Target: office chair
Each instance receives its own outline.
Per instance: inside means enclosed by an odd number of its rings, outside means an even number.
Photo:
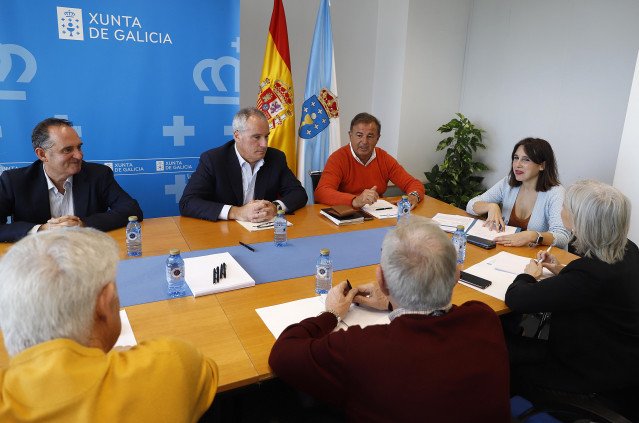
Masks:
[[[562,421],[576,422],[617,423],[630,423],[639,421],[639,407],[636,400],[639,396],[639,388],[630,388],[621,390],[592,394],[576,394],[558,391],[548,391],[526,394],[526,398],[533,406],[517,417],[512,418],[512,423],[522,423],[532,417],[541,413],[547,413],[562,419]],[[540,339],[543,328],[550,323],[551,313],[545,312],[534,314],[540,321],[533,338]]]
[[[567,422],[628,423],[637,422],[636,400],[639,389],[633,388],[613,392],[598,394],[576,394],[554,391],[540,392],[524,396],[533,406],[518,416],[512,418],[512,423],[524,423],[530,418],[541,413],[548,413]]]
[[[324,171],[308,171],[308,173],[311,178],[313,188],[313,192],[316,189],[323,172]]]
[[[542,313],[538,313],[537,316],[538,317],[540,321],[537,329],[534,335],[534,338],[539,339],[541,338],[542,331],[544,327],[548,322],[549,324],[551,314],[548,312],[544,312]]]

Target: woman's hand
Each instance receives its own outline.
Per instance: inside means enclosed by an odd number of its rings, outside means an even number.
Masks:
[[[495,238],[494,241],[499,244],[509,247],[516,247],[527,246],[533,241],[537,240],[537,233],[534,231],[523,231],[508,235],[503,235]]]
[[[563,268],[565,266],[561,264],[555,256],[546,251],[539,251],[537,255],[537,259],[539,263],[550,271],[556,276]]]
[[[541,277],[543,272],[543,268],[542,264],[538,262],[533,259],[532,258],[524,270],[524,273],[526,273],[532,276],[537,280]]]
[[[498,232],[503,232],[506,226],[501,215],[501,211],[499,207],[496,203],[486,203],[488,208],[488,212],[487,213],[488,217],[483,226],[488,226],[489,230],[495,230]]]

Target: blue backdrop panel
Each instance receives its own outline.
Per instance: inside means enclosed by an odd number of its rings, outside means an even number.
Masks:
[[[114,170],[116,179],[141,205],[147,218],[179,214],[177,204],[189,175],[195,170],[200,153],[232,138],[231,121],[239,106],[239,0],[178,2],[171,0],[112,0],[108,2],[93,0],[54,2],[47,0],[0,0],[0,170],[23,166],[36,160],[30,141],[31,129],[45,117],[60,116],[73,121],[82,140],[85,160],[106,164]]]

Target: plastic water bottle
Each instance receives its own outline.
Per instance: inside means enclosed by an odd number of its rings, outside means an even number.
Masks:
[[[287,240],[287,221],[284,210],[278,210],[277,215],[274,221],[274,242],[277,247],[285,247]]]
[[[185,268],[184,261],[181,256],[179,249],[171,249],[168,257],[166,261],[166,272],[167,288],[169,297],[174,298],[180,297],[184,295],[186,289],[185,274]]]
[[[137,216],[130,216],[128,219],[129,221],[126,228],[126,235],[127,255],[130,257],[136,257],[142,255],[142,241],[141,226],[138,220]]]
[[[452,241],[455,247],[457,254],[457,263],[462,264],[465,259],[467,240],[467,235],[464,230],[464,225],[457,225],[457,229],[452,236]]]
[[[330,249],[322,249],[316,265],[316,285],[315,289],[316,293],[321,294],[326,294],[332,287],[332,281],[333,267],[332,262],[330,256]]]
[[[405,217],[409,217],[411,209],[411,205],[407,195],[403,195],[401,200],[399,201],[398,206],[398,211],[397,222],[399,222],[401,218]]]

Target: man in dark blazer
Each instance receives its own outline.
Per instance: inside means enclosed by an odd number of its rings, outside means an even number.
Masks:
[[[136,215],[142,221],[143,215],[138,203],[125,192],[115,180],[111,169],[101,164],[83,162],[82,142],[69,121],[64,119],[48,118],[36,125],[32,134],[32,145],[39,160],[26,167],[4,171],[0,176],[0,241],[7,242],[16,241],[31,232],[73,226],[87,226],[107,231],[127,225],[129,215]],[[11,224],[7,223],[7,217],[11,217]]]
[[[179,204],[181,215],[213,221],[221,220],[237,220],[259,222],[271,220],[279,207],[289,212],[306,205],[307,197],[305,191],[293,173],[287,166],[285,154],[277,149],[268,147],[269,126],[268,121],[262,112],[255,108],[246,108],[239,111],[233,119],[234,139],[219,147],[207,151],[202,154],[197,168],[190,178],[185,188]]]

